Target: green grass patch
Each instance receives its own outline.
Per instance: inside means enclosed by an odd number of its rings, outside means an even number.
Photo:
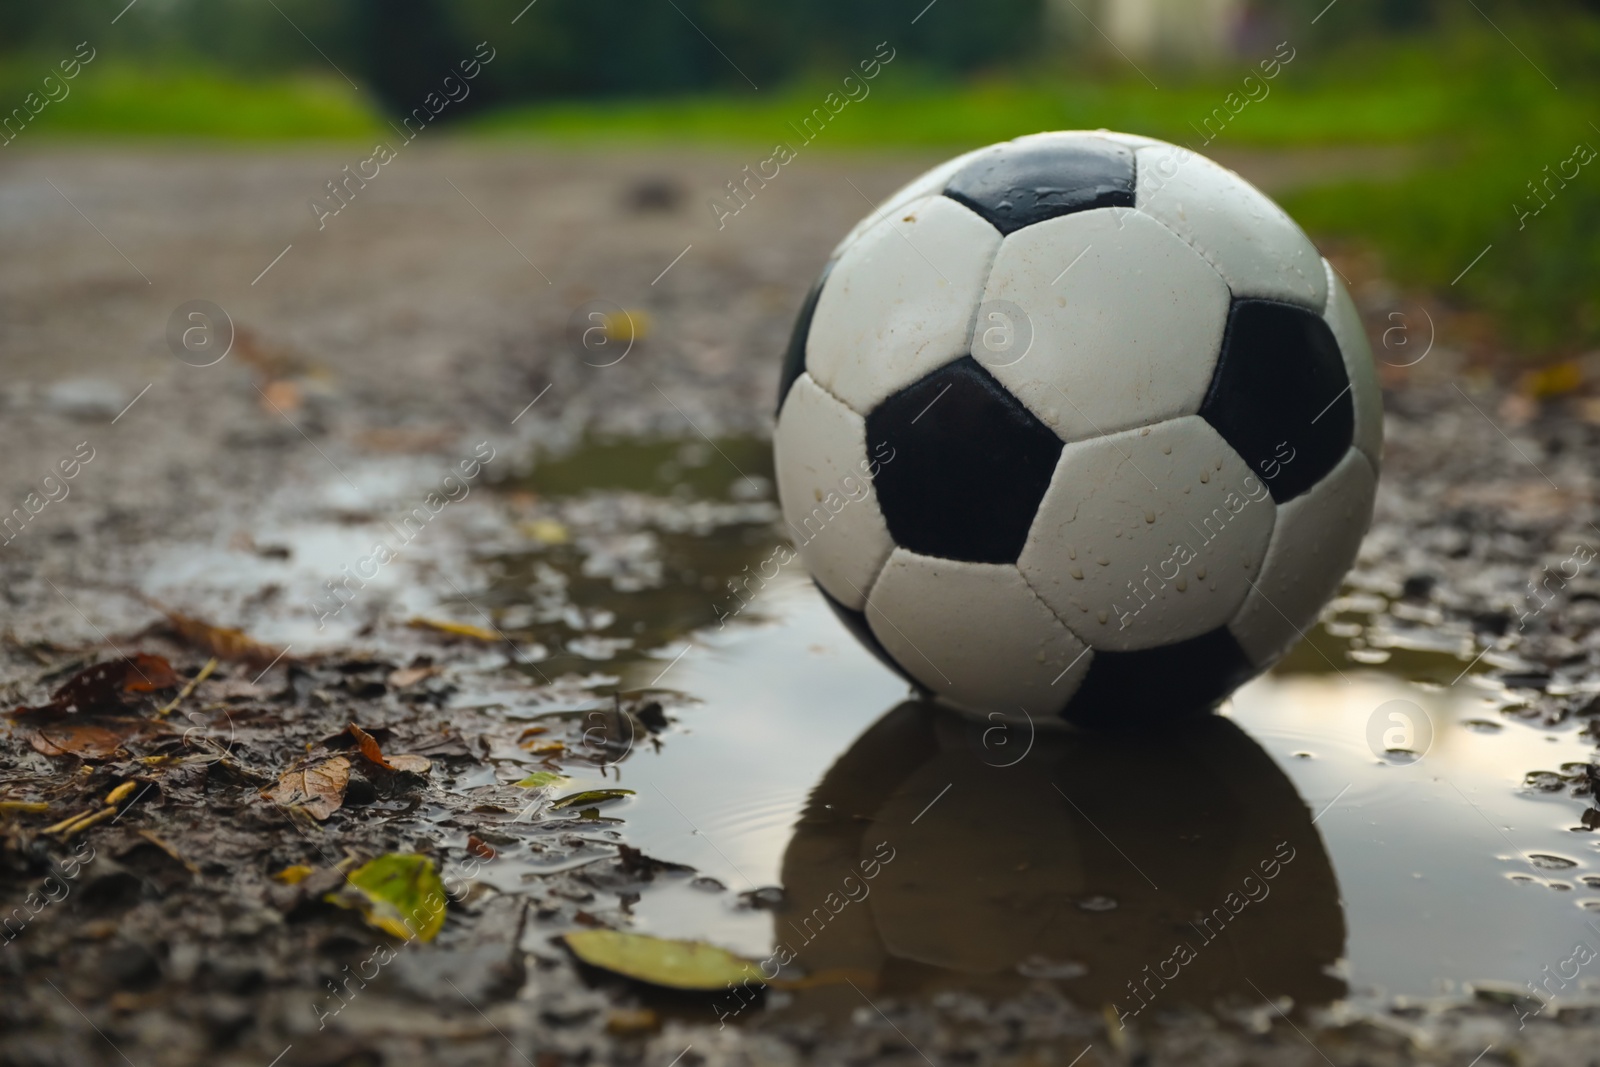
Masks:
[[[807,132],[824,148],[902,147],[956,150],[1044,130],[1107,127],[1198,145],[1223,126],[1221,140],[1237,145],[1286,146],[1347,143],[1405,142],[1448,127],[1453,109],[1449,86],[1426,82],[1328,87],[1295,85],[1292,64],[1234,115],[1224,102],[1241,85],[1217,80],[1162,82],[1160,90],[1137,78],[995,81],[959,86],[933,84],[909,75],[896,83],[894,67],[884,69],[866,98],[849,103],[818,132],[816,122],[806,131],[802,123],[836,86],[820,82],[745,98],[717,96],[657,100],[583,101],[522,106],[500,110],[469,123],[473,131],[497,137],[529,136],[577,141],[726,144],[767,148],[782,140],[798,147]],[[1224,125],[1214,117],[1220,107],[1227,118]]]
[[[18,135],[18,140],[63,136],[189,138],[240,140],[338,139],[363,137],[387,128],[359,93],[339,78],[298,74],[254,81],[208,70],[120,65],[101,56],[81,70],[75,79],[65,82],[69,94],[44,106]],[[0,68],[0,99],[7,108],[24,107],[29,92],[43,99],[42,79],[52,71],[50,63],[13,59]]]

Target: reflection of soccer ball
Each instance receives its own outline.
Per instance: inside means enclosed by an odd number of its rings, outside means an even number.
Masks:
[[[1110,722],[1211,706],[1284,653],[1316,617],[1351,563],[1370,518],[1381,442],[1381,403],[1364,330],[1347,292],[1307,238],[1275,204],[1236,175],[1182,148],[1146,138],[1103,133],[1046,133],[980,149],[935,168],[898,192],[840,243],[802,309],[784,367],[775,452],[783,515],[816,582],[853,631],[897,670],[937,697],[968,710]]]

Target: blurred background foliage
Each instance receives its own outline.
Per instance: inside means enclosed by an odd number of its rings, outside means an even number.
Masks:
[[[873,148],[950,152],[1045,128],[1112,127],[1162,137],[1209,152],[1398,147],[1404,163],[1297,186],[1282,199],[1315,237],[1374,252],[1391,279],[1484,313],[1494,338],[1536,359],[1578,355],[1600,344],[1600,164],[1546,185],[1580,144],[1600,149],[1600,0],[1189,0],[935,0],[814,0],[763,5],[739,0],[535,0],[367,0],[141,0],[111,24],[125,0],[0,1],[0,119],[86,40],[97,54],[62,99],[31,117],[26,144],[47,138],[377,139],[390,136],[389,122],[417,107],[482,40],[496,51],[465,99],[441,114],[455,136],[719,144],[766,152],[884,40],[895,50],[895,62],[870,84],[870,101],[847,107],[807,152]],[[1200,125],[1285,40],[1296,58],[1207,145]],[[1495,250],[1454,285],[1457,274],[1488,244]]]

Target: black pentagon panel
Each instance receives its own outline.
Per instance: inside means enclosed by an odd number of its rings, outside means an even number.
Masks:
[[[782,365],[779,387],[777,409],[780,414],[784,402],[794,383],[805,370],[806,342],[823,286],[836,261],[830,260],[824,267],[805,298],[794,325]]]
[[[891,450],[873,480],[891,537],[898,545],[926,556],[985,563],[1013,563],[1019,556],[1039,504],[1049,484],[1063,446],[1059,439],[969,355],[933,372],[885,400],[866,417],[868,447],[879,451],[885,443]]]
[[[1113,142],[1086,136],[1079,139],[1006,144],[967,165],[948,181],[944,194],[977,212],[1004,234],[1052,218],[1088,209],[1135,205],[1135,163],[1133,150]]]
[[[895,661],[872,631],[864,612],[848,608],[833,597],[813,579],[813,584],[828,605],[850,633],[877,659],[899,676],[919,690],[924,688]]]
[[[1284,503],[1311,488],[1341,460],[1354,439],[1354,408],[1352,392],[1338,344],[1328,324],[1316,312],[1274,301],[1246,299],[1233,302],[1217,367],[1200,413],[1224,438],[1266,484],[1275,502]]]
[[[1086,677],[1063,711],[1063,717],[1079,725],[1107,729],[1134,727],[1179,720],[1210,711],[1257,671],[1226,626],[1185,641],[1137,652],[1094,651]]]

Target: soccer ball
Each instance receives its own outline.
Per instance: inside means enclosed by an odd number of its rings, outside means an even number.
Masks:
[[[774,449],[780,502],[787,528],[816,584],[847,626],[885,662],[930,696],[970,712],[1112,724],[1208,709],[1290,649],[1336,590],[1370,521],[1382,441],[1381,400],[1363,327],[1340,278],[1283,210],[1237,175],[1188,150],[1153,139],[1099,131],[1043,133],[976,150],[933,169],[896,193],[841,241],[803,304],[783,368]]]

